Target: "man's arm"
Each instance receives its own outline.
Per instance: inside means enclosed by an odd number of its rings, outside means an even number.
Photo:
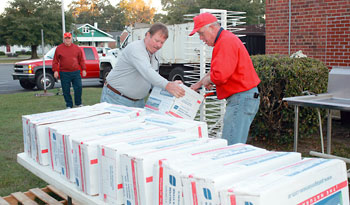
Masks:
[[[154,86],[159,87],[165,89],[170,93],[176,97],[180,97],[184,96],[185,92],[184,89],[179,86],[179,82],[170,82],[161,76],[158,72],[154,70],[150,62],[149,57],[146,50],[141,50],[137,47],[133,47],[132,49],[130,46],[128,50],[124,50],[125,53],[121,54],[128,56],[128,61],[136,68],[138,72]],[[139,52],[135,51],[135,50],[139,49]]]
[[[56,78],[58,78],[58,74],[59,60],[59,55],[57,49],[58,51],[58,46],[55,51],[55,52],[52,64],[52,69],[54,72],[54,78],[58,79]]]
[[[79,50],[78,57],[78,62],[82,70],[82,76],[85,77],[87,73],[86,72],[86,66],[82,50],[78,47],[80,46],[77,46],[78,52]]]
[[[210,79],[210,70],[201,80],[196,83],[192,85],[191,84],[191,89],[196,90],[197,90],[203,86],[206,88],[210,90],[211,88],[212,90],[213,84]]]

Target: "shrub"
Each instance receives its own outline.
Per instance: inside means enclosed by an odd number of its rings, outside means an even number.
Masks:
[[[4,56],[5,54],[5,52],[1,51],[0,52],[0,56]]]
[[[25,55],[26,54],[26,50],[22,49],[20,52],[21,55]]]
[[[327,91],[328,72],[328,68],[321,62],[317,60],[309,58],[289,58],[288,56],[276,55],[259,55],[251,57],[256,70],[262,82],[258,86],[260,93],[260,107],[251,128],[251,135],[266,140],[272,140],[281,143],[289,143],[293,141],[294,131],[294,106],[290,106],[282,100],[284,97],[301,96],[303,91],[308,91],[316,93],[323,93]],[[310,136],[314,133],[318,133],[318,119],[315,109],[299,107],[299,135]],[[324,112],[321,113],[324,117]]]

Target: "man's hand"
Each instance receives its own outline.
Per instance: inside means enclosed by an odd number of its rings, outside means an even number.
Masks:
[[[213,88],[213,84],[210,79],[210,76],[206,76],[201,80],[202,82],[202,83],[206,89],[211,90]]]
[[[185,90],[178,85],[183,83],[180,81],[176,81],[174,82],[170,82],[166,85],[165,89],[170,93],[177,98],[182,97],[185,95]]]
[[[191,89],[195,90],[195,91],[202,87],[203,85],[206,89],[211,90],[213,88],[213,84],[210,79],[210,75],[206,75],[206,76],[201,79],[201,80],[196,83],[192,85],[191,84]]]
[[[202,84],[202,81],[198,81],[197,83],[191,85],[190,88],[194,90],[195,91],[196,91],[201,88]]]
[[[86,74],[86,70],[83,70],[82,72],[82,76],[85,77],[87,73]]]
[[[58,75],[58,71],[55,71],[54,74],[54,78],[58,79],[59,73]]]

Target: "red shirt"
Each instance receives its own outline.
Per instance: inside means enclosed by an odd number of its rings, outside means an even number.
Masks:
[[[210,80],[216,85],[217,99],[223,99],[229,97],[233,94],[249,90],[257,86],[261,82],[253,66],[250,56],[245,47],[239,38],[235,35],[229,31],[223,30],[215,43],[212,55],[210,75]]]
[[[85,62],[83,56],[81,49],[76,45],[72,43],[70,46],[67,46],[63,43],[56,48],[52,66],[52,70],[55,72],[56,71],[70,72],[80,70],[86,70]]]

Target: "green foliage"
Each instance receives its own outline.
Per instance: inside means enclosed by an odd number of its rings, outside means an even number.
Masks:
[[[106,32],[122,30],[124,27],[124,16],[122,13],[121,8],[112,6],[108,0],[88,0],[90,1],[82,0],[75,0],[69,5],[70,11],[77,24],[83,24],[88,23],[93,26],[96,21],[98,24],[98,28]]]
[[[4,56],[5,54],[5,52],[1,51],[0,52],[0,56]]]
[[[152,20],[154,16],[156,9],[151,7],[150,5],[143,0],[121,0],[118,5],[121,9],[121,10],[124,15],[125,19],[124,24],[127,26],[133,25],[136,23],[152,23]]]
[[[230,11],[239,11],[246,12],[246,17],[245,22],[249,25],[253,24],[264,23],[264,19],[262,18],[265,13],[265,0],[261,2],[258,0],[249,1],[245,0],[222,0],[218,1],[210,0],[161,0],[163,10],[169,13],[166,15],[162,15],[160,19],[159,15],[157,18],[162,20],[163,23],[172,24],[181,23],[185,22],[183,14],[188,14],[199,13],[201,8],[216,9],[222,9]]]
[[[15,45],[32,46],[32,58],[36,58],[36,49],[38,45],[41,45],[41,29],[43,29],[44,33],[45,44],[56,45],[62,42],[62,31],[61,2],[56,0],[15,0],[10,2],[10,6],[6,8],[4,13],[0,16],[0,44],[3,45],[9,44],[10,45]],[[71,30],[72,20],[71,15],[66,13],[65,18],[66,30]]]
[[[252,136],[256,136],[263,139],[272,140],[276,140],[280,143],[290,143],[293,139],[294,117],[294,107],[290,106],[282,100],[284,97],[301,96],[303,91],[309,91],[315,93],[323,93],[327,91],[328,72],[328,68],[321,62],[317,60],[309,58],[289,58],[288,56],[274,55],[259,55],[252,56],[252,60],[261,82],[258,87],[260,92],[261,100],[259,111],[256,116],[251,128]],[[301,108],[299,114],[299,133],[305,137],[318,132],[318,120],[316,110],[308,108]]]

